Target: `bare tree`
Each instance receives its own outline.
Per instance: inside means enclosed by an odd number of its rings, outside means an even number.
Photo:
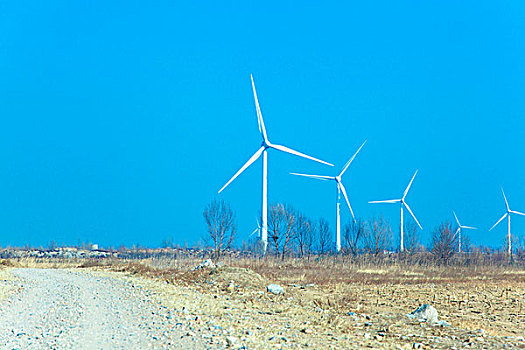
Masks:
[[[357,219],[356,221],[352,221],[346,224],[344,228],[342,243],[343,243],[343,253],[348,254],[355,256],[358,254],[361,243],[365,235],[366,228],[365,223],[362,219]]]
[[[433,231],[432,236],[431,251],[437,259],[441,260],[442,262],[446,263],[452,258],[455,253],[457,249],[457,237],[455,234],[457,228],[452,226],[451,222],[446,222],[441,224],[438,228]]]
[[[369,253],[377,256],[382,253],[391,245],[392,241],[392,233],[391,228],[387,221],[382,217],[378,219],[374,218],[369,222],[368,228],[365,232],[364,239],[365,250]]]
[[[300,256],[303,257],[305,256],[309,258],[313,247],[314,235],[315,228],[313,223],[307,217],[300,213],[296,214],[295,234]]]
[[[218,260],[224,251],[230,248],[236,233],[235,216],[230,206],[222,200],[218,201],[214,199],[204,210],[203,215],[208,228],[208,232],[205,238],[206,241],[211,241],[214,252],[214,257]]]
[[[327,253],[330,249],[330,245],[332,240],[332,234],[329,228],[329,224],[327,220],[323,218],[319,218],[318,239],[318,248],[319,254],[323,255],[323,254]]]
[[[272,203],[270,210],[268,223],[269,223],[268,227],[269,235],[272,240],[276,256],[280,255],[283,260],[291,247],[290,246],[295,236],[296,230],[296,219],[295,210],[289,205],[285,206],[282,204],[273,205]]]
[[[275,251],[275,255],[278,256],[280,255],[280,247],[282,238],[283,238],[281,233],[284,225],[285,217],[284,212],[285,210],[283,204],[278,204],[274,205],[272,204],[269,211],[268,220],[268,234],[273,243],[273,247]]]
[[[419,236],[416,224],[410,222],[406,222],[404,226],[404,245],[406,253],[414,253],[418,252],[422,250],[422,245],[421,245]]]

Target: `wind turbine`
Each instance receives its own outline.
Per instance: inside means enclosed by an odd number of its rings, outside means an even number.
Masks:
[[[256,217],[257,228],[248,236],[250,237],[254,235],[256,232],[257,234],[257,238],[261,239],[260,238],[261,234],[261,227],[258,219]]]
[[[327,176],[315,175],[296,173],[290,173],[293,175],[301,176],[319,180],[330,181],[330,180],[335,181],[337,190],[336,203],[336,250],[338,253],[341,249],[340,221],[340,206],[341,192],[342,192],[353,218],[355,223],[355,217],[352,209],[344,186],[342,183],[341,178],[348,168],[350,164],[354,159],[366,142],[366,139],[354,155],[349,159],[338,176]]]
[[[403,206],[407,209],[416,222],[422,231],[422,227],[406,202],[405,199],[411,186],[414,179],[418,171],[417,169],[406,189],[405,190],[401,199],[386,200],[376,201],[369,201],[369,203],[400,203],[400,215],[401,221],[400,219],[401,224],[400,229],[400,251],[403,253],[404,249],[403,230],[404,232],[403,223]]]
[[[461,230],[464,229],[478,229],[475,227],[473,227],[461,225],[459,220],[457,216],[453,210],[453,212],[454,216],[458,225],[458,229],[456,231],[455,236],[457,233],[458,237],[458,253],[461,253]]]
[[[508,203],[507,199],[503,190],[503,188],[501,188],[502,192],[505,202],[507,210],[505,214],[488,230],[490,231],[497,225],[506,217],[507,217],[508,223],[507,221],[508,231],[508,253],[510,257],[512,251],[511,248],[511,218],[510,214],[516,214],[525,216],[525,214],[521,212],[511,210]]]
[[[252,156],[217,193],[220,193],[236,178],[262,155],[263,166],[262,167],[262,200],[261,217],[262,221],[261,232],[261,238],[263,242],[263,252],[266,253],[267,245],[267,149],[273,149],[301,157],[332,166],[332,164],[299,152],[285,146],[271,143],[268,138],[258,100],[254,83],[253,77],[251,74],[251,80],[254,97],[259,129],[262,139],[262,143],[260,147]]]

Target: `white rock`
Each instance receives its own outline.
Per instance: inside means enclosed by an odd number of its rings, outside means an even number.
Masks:
[[[214,269],[216,268],[216,266],[211,259],[207,259],[198,265],[193,268],[192,271],[203,269],[205,268]]]
[[[438,314],[436,309],[432,306],[428,304],[423,304],[410,314],[406,316],[411,319],[415,319],[420,322],[425,322],[434,323],[438,322]]]
[[[238,341],[236,337],[230,336],[228,336],[224,339],[226,339],[227,346],[230,347],[234,346],[237,342]]]
[[[271,284],[267,286],[267,291],[270,293],[278,295],[280,294],[284,294],[284,288],[279,285],[275,284]]]

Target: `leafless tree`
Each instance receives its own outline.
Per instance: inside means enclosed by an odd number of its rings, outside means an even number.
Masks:
[[[329,228],[329,224],[327,220],[323,218],[319,218],[318,233],[318,248],[319,254],[323,255],[323,254],[327,253],[330,249],[330,245],[332,240],[332,234]]]
[[[296,219],[295,210],[290,206],[285,206],[282,204],[271,204],[268,220],[268,229],[270,238],[272,241],[276,256],[281,256],[283,261],[289,250],[296,233]]]
[[[453,227],[450,222],[446,222],[441,224],[438,228],[433,231],[432,236],[431,251],[437,259],[443,262],[443,263],[447,263],[454,255],[457,250],[457,237],[455,233],[458,227]]]
[[[373,255],[377,256],[382,253],[391,245],[392,241],[392,233],[391,228],[388,222],[382,217],[378,219],[374,218],[369,222],[368,227],[364,232],[364,240],[365,250],[369,253]]]
[[[404,246],[407,253],[413,253],[420,252],[423,248],[421,244],[416,224],[411,222],[407,222],[404,226]]]
[[[208,232],[205,240],[211,242],[214,252],[214,258],[218,259],[224,251],[230,248],[234,239],[236,233],[235,216],[233,211],[229,205],[222,200],[218,201],[214,199],[204,210],[203,215],[208,228]]]
[[[296,231],[295,236],[300,256],[309,258],[313,247],[315,229],[314,225],[311,220],[302,214],[297,212],[296,217],[295,231]]]
[[[346,224],[344,228],[342,240],[342,245],[343,253],[348,254],[355,256],[359,253],[361,242],[364,238],[366,230],[365,223],[362,219],[357,219],[356,221],[352,221]]]

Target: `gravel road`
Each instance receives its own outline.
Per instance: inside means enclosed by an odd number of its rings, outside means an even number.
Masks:
[[[14,282],[16,292],[8,298],[0,302],[0,349],[201,349],[205,348],[196,337],[186,336],[182,330],[177,328],[177,316],[153,301],[148,296],[148,291],[123,280],[110,277],[98,276],[88,271],[57,269],[14,269],[10,271],[16,278]]]

